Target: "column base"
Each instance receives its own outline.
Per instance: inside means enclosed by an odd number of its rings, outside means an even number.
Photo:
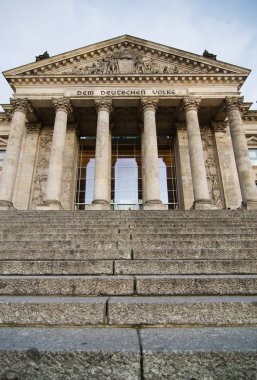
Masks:
[[[257,200],[245,200],[247,201],[242,201],[241,209],[242,208],[249,210],[257,210]]]
[[[206,210],[217,209],[217,207],[211,203],[212,202],[208,199],[200,199],[193,202],[193,204],[192,209],[197,210]]]
[[[110,210],[110,205],[108,201],[102,200],[92,200],[94,201],[90,205],[86,207],[86,210]]]
[[[45,200],[47,201],[43,201],[43,203],[37,206],[36,209],[37,210],[62,210],[62,206],[60,202],[56,200]]]
[[[151,201],[146,201],[144,205],[143,204],[143,209],[146,210],[165,210],[168,208],[159,200],[149,200]]]
[[[16,208],[13,205],[13,203],[9,201],[1,200],[0,201],[0,210],[13,210]]]

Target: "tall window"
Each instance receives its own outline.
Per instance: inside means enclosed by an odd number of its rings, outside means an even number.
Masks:
[[[112,177],[111,198],[112,208],[118,210],[135,209],[139,209],[140,205],[142,202],[142,192],[141,169],[141,163],[140,140],[139,136],[113,136],[112,141]]]
[[[257,166],[257,148],[253,148],[255,149],[249,149],[250,158],[251,160],[252,166]]]
[[[143,203],[142,184],[141,151],[141,140],[139,136],[112,136],[112,157],[111,180],[111,207],[115,210],[140,209]],[[94,183],[95,153],[95,147],[96,141],[95,137],[80,137],[80,151],[78,163],[75,209],[85,209],[85,206],[91,204],[93,199]],[[168,210],[178,208],[177,183],[173,144],[173,139],[170,137],[162,137],[158,136],[158,143],[159,165],[161,200]]]
[[[95,145],[96,139],[91,137],[80,137],[80,152],[78,161],[77,182],[75,209],[85,209],[85,205],[91,204],[93,199],[94,181],[95,152]]]
[[[3,167],[5,157],[6,153],[6,151],[4,150],[0,150],[0,168]]]
[[[160,186],[161,194],[161,200],[164,205],[170,209],[174,209],[178,208],[177,180],[176,174],[176,170],[174,152],[174,142],[172,137],[158,137],[158,145],[159,167]]]

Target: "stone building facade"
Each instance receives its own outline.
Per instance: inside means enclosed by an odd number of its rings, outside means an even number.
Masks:
[[[206,52],[201,56],[130,36],[126,35],[55,56],[42,55],[34,62],[2,73],[15,93],[9,104],[2,104],[4,111],[0,113],[0,209],[16,208],[20,210],[36,209],[40,210],[57,209],[119,209],[215,209],[244,207],[251,209],[257,209],[257,111],[250,111],[251,103],[244,103],[239,90],[249,74],[250,70],[216,60],[216,56]]]

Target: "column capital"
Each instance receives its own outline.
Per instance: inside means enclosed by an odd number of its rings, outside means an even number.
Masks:
[[[226,97],[224,101],[224,105],[226,110],[228,111],[233,110],[239,110],[239,112],[244,99],[243,97]]]
[[[72,112],[72,108],[70,100],[68,97],[63,97],[61,98],[52,98],[52,103],[54,107],[56,112],[59,110],[63,110],[64,111],[68,114]]]
[[[156,97],[142,97],[141,100],[141,108],[143,112],[149,109],[153,110],[155,113],[158,107],[158,103],[159,99]]]
[[[112,104],[112,99],[106,98],[96,98],[94,101],[97,112],[101,111],[99,110],[104,110],[110,113],[111,113],[113,109]]]
[[[187,96],[183,98],[183,108],[185,111],[186,112],[192,110],[198,111],[201,102],[201,98],[199,97]]]
[[[29,98],[18,98],[16,99],[11,99],[10,102],[13,108],[13,112],[18,111],[22,111],[26,116],[27,112],[33,112],[32,106],[31,105],[28,99]]]

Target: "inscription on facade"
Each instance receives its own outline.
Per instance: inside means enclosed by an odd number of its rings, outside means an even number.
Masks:
[[[139,89],[122,89],[114,90],[104,89],[102,90],[77,90],[76,95],[79,96],[171,96],[176,94],[176,91],[173,89]]]

